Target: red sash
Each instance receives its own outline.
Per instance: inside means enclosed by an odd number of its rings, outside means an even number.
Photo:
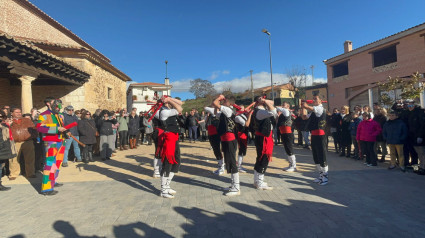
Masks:
[[[210,124],[207,128],[208,132],[208,136],[209,134],[210,136],[218,134],[217,129],[215,126],[211,125]]]
[[[158,158],[161,153],[162,148],[164,143],[164,130],[159,128],[155,128],[158,130],[158,134],[157,149],[155,152],[155,157]]]
[[[242,132],[238,132],[238,140],[239,148],[240,148],[242,144],[245,147],[247,147],[247,134]]]
[[[269,136],[266,136],[261,133],[257,131],[256,132],[255,134],[258,136],[262,136],[263,138],[263,143],[262,154],[260,160],[262,159],[265,154],[269,160],[270,161],[272,161],[272,157],[273,149],[274,144],[272,136],[272,132],[271,131]]]
[[[317,136],[324,135],[325,135],[325,131],[320,129],[315,129],[317,130],[313,130],[311,131],[311,135]]]
[[[161,154],[162,162],[164,162],[165,158],[167,159],[170,164],[176,164],[178,163],[175,158],[176,142],[178,141],[179,137],[178,133],[170,132],[166,132],[162,134],[164,138],[164,141]]]
[[[279,129],[281,134],[287,134],[292,133],[292,130],[290,126],[280,126]]]
[[[231,132],[227,132],[220,137],[221,141],[232,141],[236,139],[235,134]]]

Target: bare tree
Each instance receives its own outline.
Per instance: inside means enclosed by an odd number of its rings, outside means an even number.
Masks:
[[[294,98],[297,100],[305,96],[305,89],[307,81],[306,68],[301,66],[294,66],[290,69],[288,69],[286,73],[290,83],[295,87],[295,93]]]
[[[190,82],[191,86],[189,90],[191,92],[197,97],[195,98],[203,98],[207,96],[207,95],[216,94],[216,89],[215,91],[214,86],[210,81],[206,80],[203,80],[199,78],[198,79],[192,80]]]

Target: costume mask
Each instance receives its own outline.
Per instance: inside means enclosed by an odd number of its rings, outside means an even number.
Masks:
[[[51,106],[51,110],[55,113],[58,114],[62,108],[62,101],[59,99],[55,99],[52,104]]]

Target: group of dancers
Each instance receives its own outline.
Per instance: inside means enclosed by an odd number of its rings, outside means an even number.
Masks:
[[[272,159],[274,142],[272,137],[273,125],[277,126],[280,131],[285,151],[288,157],[289,166],[283,169],[288,172],[296,172],[296,159],[293,149],[292,121],[294,116],[290,109],[290,105],[284,102],[282,106],[275,107],[273,101],[260,96],[255,97],[254,102],[246,107],[236,105],[234,97],[226,97],[220,94],[211,104],[203,109],[209,114],[206,124],[210,143],[219,167],[213,172],[219,176],[225,171],[232,176],[230,186],[224,188],[224,195],[229,196],[240,195],[241,191],[240,186],[239,173],[246,173],[246,169],[242,165],[247,149],[248,130],[255,131],[256,161],[254,167],[254,188],[261,190],[271,190],[274,189],[265,182],[264,177],[269,163]],[[179,141],[179,129],[178,116],[182,111],[182,101],[169,97],[164,97],[157,103],[153,118],[154,131],[153,138],[155,146],[155,157],[153,162],[154,170],[154,177],[160,177],[161,185],[160,197],[173,198],[177,192],[169,186],[174,176],[179,170],[181,163]],[[313,181],[324,186],[328,183],[328,166],[326,160],[326,138],[325,134],[326,118],[326,112],[318,95],[313,97],[312,105],[308,105],[305,101],[301,104],[303,120],[307,120],[306,127],[311,133],[311,144],[313,159],[320,175]],[[238,158],[236,159],[236,150],[238,150]],[[231,108],[237,108],[236,112]]]

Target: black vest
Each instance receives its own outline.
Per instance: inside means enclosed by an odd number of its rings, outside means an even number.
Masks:
[[[217,128],[219,124],[219,119],[215,116],[211,115],[210,114],[207,118],[206,126],[209,127],[207,126],[212,125],[216,127]]]
[[[277,125],[278,127],[283,126],[287,126],[291,127],[292,125],[292,121],[291,114],[288,116],[287,117],[283,115],[283,113],[279,116]]]
[[[248,134],[249,128],[244,125],[243,126],[238,123],[236,123],[237,131],[240,132],[247,134]],[[245,122],[247,121],[247,117],[243,114],[239,115],[245,120]]]
[[[159,110],[160,124],[159,128],[164,129],[162,130],[170,132],[178,133],[180,132],[180,128],[177,120],[177,116],[173,116],[169,117],[165,120],[161,120],[161,113],[163,109],[162,108]]]
[[[272,122],[271,117],[261,120],[258,120],[256,116],[258,111],[261,109],[255,108],[252,116],[254,117],[254,128],[256,132],[259,132],[265,136],[269,136],[271,132],[271,128]]]
[[[316,116],[314,112],[312,112],[308,120],[306,125],[307,131],[317,130],[318,129],[325,130],[326,124],[326,111],[324,108],[321,116],[319,117]]]
[[[223,113],[220,114],[219,123],[217,128],[217,132],[219,136],[220,136],[226,133],[227,132],[235,133],[236,131],[236,126],[234,121],[233,118],[229,118]]]

